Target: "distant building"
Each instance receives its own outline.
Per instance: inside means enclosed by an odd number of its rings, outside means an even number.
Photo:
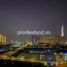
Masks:
[[[32,38],[32,43],[33,45],[37,45],[38,43],[38,39],[39,39],[37,35],[33,35]]]
[[[67,45],[67,37],[65,37],[65,45]]]
[[[53,36],[53,35],[33,35],[31,36],[31,39],[27,37],[27,39],[26,40],[30,40],[30,42],[32,42],[32,45],[36,46],[35,45],[38,45],[39,46],[40,45],[41,46],[40,44],[48,45],[47,44],[53,44],[54,46],[55,44],[65,45],[65,37],[64,37],[64,26],[62,25],[60,33],[61,32],[60,36]],[[39,44],[39,45],[38,44]]]
[[[64,37],[64,26],[62,24],[61,33],[61,37]]]
[[[67,41],[65,41],[65,45],[67,45]]]
[[[39,43],[50,44],[54,44],[52,45],[57,44],[62,44],[60,45],[64,44],[64,37],[56,36],[39,36]]]
[[[0,45],[6,44],[6,36],[4,36],[0,34]]]
[[[62,24],[61,31],[61,35],[59,36],[51,36],[53,35],[45,36],[46,35],[39,36],[39,43],[50,44],[54,44],[52,45],[57,44],[63,45],[64,44],[65,44],[64,31],[64,26]]]

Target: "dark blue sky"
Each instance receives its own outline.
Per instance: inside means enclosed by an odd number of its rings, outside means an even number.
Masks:
[[[8,38],[12,39],[16,39],[17,38],[16,31],[19,30],[42,30],[44,29],[52,31],[52,34],[55,35],[60,35],[60,32],[62,24],[64,25],[65,33],[66,36],[67,32],[67,1],[65,0],[0,0],[0,33],[5,34]]]

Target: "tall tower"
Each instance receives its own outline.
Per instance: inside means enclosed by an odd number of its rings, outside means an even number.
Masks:
[[[61,33],[61,37],[64,37],[64,26],[62,24]]]

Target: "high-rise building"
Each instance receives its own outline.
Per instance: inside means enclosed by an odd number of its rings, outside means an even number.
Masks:
[[[61,37],[64,37],[64,26],[62,24],[61,33]]]
[[[6,44],[6,36],[4,36],[0,34],[0,45]]]
[[[2,39],[1,37],[2,35],[0,33],[0,43],[2,42],[1,38]]]

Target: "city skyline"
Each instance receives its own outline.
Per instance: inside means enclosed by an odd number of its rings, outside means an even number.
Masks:
[[[67,29],[66,31],[67,27],[67,17],[66,19],[67,15],[67,8],[66,10],[67,6],[67,1],[65,0],[58,0],[60,1],[56,0],[50,0],[52,1],[48,0],[5,0],[7,1],[3,0],[0,0],[0,34],[4,34],[5,35],[10,39],[14,39],[14,40],[18,38],[17,35],[17,31],[20,30],[40,30],[44,29],[49,30],[51,31],[53,35],[61,35],[61,26],[64,25],[64,31],[66,37],[67,35],[66,35],[67,33]]]

